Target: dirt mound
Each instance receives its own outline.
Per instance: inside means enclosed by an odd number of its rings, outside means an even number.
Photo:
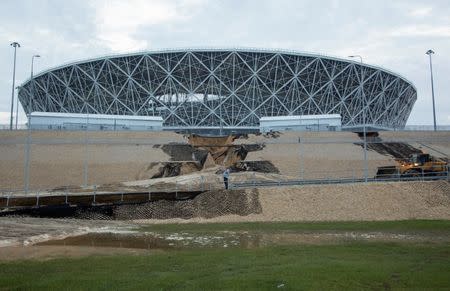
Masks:
[[[277,167],[273,165],[273,163],[269,161],[264,160],[262,161],[244,161],[236,163],[235,165],[230,168],[232,169],[230,170],[239,172],[242,171],[249,171],[265,173],[275,173],[279,174],[280,173]]]
[[[176,177],[174,176],[184,175],[201,170],[202,166],[199,164],[195,162],[167,162],[169,163],[164,163],[164,165],[163,166],[159,168],[159,172],[150,177],[151,178]]]
[[[215,137],[211,136],[201,136],[193,134],[188,137],[189,143],[190,144],[197,147],[220,147],[232,145],[233,141],[237,138],[236,137],[232,135],[224,136],[219,136]]]
[[[412,154],[417,153],[422,153],[422,151],[408,144],[404,143],[370,143],[367,145],[367,149],[376,151],[378,153],[385,155],[389,155],[397,159],[402,159],[409,158]]]
[[[270,131],[265,133],[262,135],[266,138],[279,138],[281,135],[282,134],[278,131]]]
[[[170,161],[199,161],[202,165],[209,151],[202,149],[196,148],[191,145],[187,144],[173,143],[161,145],[154,145],[159,147],[167,154],[171,157]]]
[[[367,142],[367,149],[372,150],[378,153],[383,155],[387,155],[391,156],[396,159],[404,159],[409,158],[412,154],[417,153],[422,153],[422,151],[406,143],[401,143],[385,142],[379,137],[377,132],[371,132],[366,134]],[[363,135],[359,132],[358,135],[363,140]],[[364,146],[364,143],[358,143],[358,145]]]

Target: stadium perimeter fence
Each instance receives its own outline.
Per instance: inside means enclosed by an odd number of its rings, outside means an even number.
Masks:
[[[361,151],[356,155],[352,157],[354,166],[350,169],[346,168],[319,170],[305,164],[305,160],[310,154],[304,147],[308,146],[310,152],[316,144],[327,145],[331,147],[347,144],[354,144],[363,147],[364,140],[355,134],[353,138],[337,138],[311,137],[302,139],[291,134],[289,138],[265,138],[263,144],[280,146],[293,144],[296,149],[291,159],[296,160],[294,168],[290,173],[282,175],[272,175],[270,179],[256,172],[246,175],[244,180],[242,172],[231,173],[230,188],[244,188],[292,185],[325,184],[333,184],[367,182],[406,181],[449,180],[449,169],[447,164],[445,171],[418,172],[413,175],[409,174],[403,174],[398,171],[388,175],[376,175],[379,166],[369,162],[367,167]],[[23,173],[28,173],[28,179],[38,173],[32,171],[46,172],[46,168],[31,167],[36,159],[34,148],[57,145],[82,148],[84,152],[83,165],[76,171],[79,178],[79,185],[92,195],[102,195],[97,189],[103,184],[111,183],[113,181],[96,180],[90,168],[91,160],[89,148],[96,145],[145,146],[153,147],[157,145],[168,144],[174,142],[168,138],[123,138],[115,136],[111,137],[90,137],[90,131],[80,138],[74,138],[61,136],[50,138],[34,137],[32,136],[43,131],[26,131],[30,134],[25,134],[20,137],[0,139],[0,145],[16,146],[21,145],[31,153],[26,161],[26,154],[23,160],[23,168],[14,170]],[[450,132],[439,135],[429,135],[422,137],[411,137],[407,135],[402,136],[399,132],[392,132],[390,139],[379,140],[367,139],[367,145],[371,153],[371,145],[382,143],[396,143],[422,145],[425,150],[438,155],[444,160],[450,160],[447,153],[432,145],[450,144]],[[0,195],[10,197],[14,195],[27,193],[35,196],[41,193],[47,193],[49,189],[56,187],[65,193],[80,191],[78,186],[74,188],[62,180],[59,185],[37,186],[29,182],[28,187],[9,184],[3,182],[0,187]],[[163,190],[169,192],[204,191],[218,189],[223,189],[223,186],[220,173],[213,181],[206,178],[199,172],[191,183],[186,183],[179,181],[169,184]],[[148,192],[161,191],[158,187],[148,186]],[[73,171],[65,173],[63,167],[59,176],[73,175]],[[127,160],[127,155],[132,151],[124,151],[122,160]],[[123,195],[123,191],[113,192],[108,194]],[[187,145],[187,140],[178,144],[182,146]],[[330,152],[330,159],[336,159],[335,155]],[[321,160],[327,160],[326,152]],[[17,173],[17,177],[22,175]],[[109,166],[105,164],[105,168]]]

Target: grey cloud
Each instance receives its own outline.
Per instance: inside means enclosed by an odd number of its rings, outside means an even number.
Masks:
[[[406,28],[419,29],[425,27],[435,28],[450,27],[450,3],[446,1],[349,1],[263,1],[259,0],[243,1],[223,1],[203,1],[195,5],[182,1],[183,17],[166,22],[141,25],[128,36],[135,40],[147,42],[147,49],[172,47],[207,46],[243,46],[272,47],[318,52],[345,57],[350,54],[361,54],[366,62],[385,67],[401,74],[413,81],[418,90],[418,100],[408,123],[416,124],[431,123],[431,109],[428,60],[424,54],[427,49],[432,48],[437,52],[434,57],[438,122],[450,124],[450,103],[448,99],[450,84],[447,80],[450,71],[447,53],[450,49],[450,37],[424,33],[418,35],[401,33]],[[8,111],[11,87],[12,61],[12,51],[8,42],[18,39],[23,45],[19,52],[17,78],[24,81],[29,75],[30,56],[37,52],[44,55],[37,65],[38,70],[82,58],[88,58],[113,52],[101,39],[96,26],[95,2],[85,1],[2,1],[0,12],[0,44],[0,76],[0,111]],[[411,12],[430,6],[431,13],[415,16]]]

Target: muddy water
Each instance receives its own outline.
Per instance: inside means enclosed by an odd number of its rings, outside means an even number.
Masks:
[[[50,219],[19,217],[0,218],[0,260],[45,259],[60,257],[78,257],[94,255],[133,254],[145,254],[151,252],[170,251],[183,249],[226,248],[244,248],[244,249],[283,245],[344,244],[360,241],[365,242],[432,243],[443,244],[450,244],[450,232],[413,232],[335,231],[269,230],[209,231],[197,232],[191,231],[150,231],[130,222],[116,221],[105,221],[66,219]]]
[[[147,232],[125,233],[91,233],[67,238],[59,240],[52,240],[36,244],[36,246],[80,246],[101,248],[105,247],[112,248],[143,249],[153,250],[158,249],[168,250],[172,249],[195,248],[227,248],[231,247],[240,248],[255,248],[268,246],[285,245],[314,244],[324,244],[349,243],[359,241],[376,242],[423,242],[450,243],[450,237],[446,236],[439,236],[427,234],[401,234],[377,232],[322,232],[304,233],[282,232],[249,232],[243,231],[237,232],[223,231],[205,234],[183,232],[179,233],[159,233]]]

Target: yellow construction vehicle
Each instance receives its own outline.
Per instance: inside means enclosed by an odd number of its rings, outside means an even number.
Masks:
[[[448,168],[448,163],[440,159],[437,159],[426,153],[416,153],[411,155],[408,159],[397,160],[398,164],[399,165],[395,166],[379,167],[377,172],[376,177],[377,178],[408,177],[435,176],[447,174]]]

